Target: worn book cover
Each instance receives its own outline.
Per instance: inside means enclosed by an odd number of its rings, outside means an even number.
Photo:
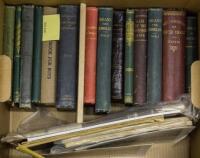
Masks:
[[[184,67],[185,61],[185,45],[186,23],[186,15],[185,11],[166,10],[164,13],[163,32],[164,30],[163,37],[163,100],[165,101],[169,101],[174,100],[185,92],[185,65]]]
[[[20,76],[21,74],[20,81],[21,79],[20,86],[20,105],[18,105],[22,108],[31,108],[31,101],[32,75],[32,65],[33,47],[33,43],[34,15],[34,6],[32,5],[24,5],[22,8],[22,25],[21,44],[21,65]]]
[[[113,23],[112,42],[112,70],[111,83],[112,81],[111,90],[111,96],[113,100],[122,100],[123,98],[123,68],[124,44],[124,29],[125,19],[125,15],[124,11],[117,10],[113,12]]]
[[[148,9],[148,49],[147,68],[147,102],[150,103],[156,103],[161,101],[162,95],[162,48],[162,33],[163,13],[163,9],[159,8],[152,8]]]
[[[13,71],[12,88],[12,99],[14,103],[19,103],[20,95],[20,67],[21,61],[20,63],[21,53],[21,18],[22,10],[21,6],[17,6],[16,8],[15,17],[15,32],[14,47],[13,64]]]
[[[134,102],[137,104],[142,104],[146,102],[146,92],[147,78],[146,80],[147,74],[147,31],[147,9],[136,9],[135,12],[135,21],[134,38],[135,36],[134,45],[134,61],[135,69],[134,88]]]
[[[62,109],[67,109],[72,110],[76,108],[77,98],[77,83],[78,75],[77,77],[78,63],[78,46],[79,42],[78,37],[79,29],[79,6],[73,5],[61,5],[60,7],[59,5],[59,10],[61,22],[60,32],[60,39],[59,44],[58,55],[57,84],[57,93],[56,104],[57,108]]]
[[[113,12],[113,8],[99,8],[98,28],[98,39],[97,58],[97,70],[96,97],[96,102],[95,111],[98,113],[106,113],[110,112],[111,108],[111,66],[112,46],[112,32]]]

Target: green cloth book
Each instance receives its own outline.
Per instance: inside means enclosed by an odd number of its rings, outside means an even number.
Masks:
[[[99,24],[98,29],[98,40],[97,59],[97,69],[96,98],[96,102],[95,111],[98,113],[106,113],[110,112],[111,108],[111,66],[112,46],[112,34],[113,8],[99,8],[99,16],[98,20]]]
[[[13,66],[13,88],[12,90],[13,94],[12,95],[14,104],[15,103],[19,103],[20,95],[20,57],[21,51],[20,53],[21,45],[21,13],[22,11],[21,6],[17,6],[16,8],[15,17],[15,32],[14,49]]]
[[[41,84],[41,60],[42,42],[42,37],[43,13],[43,8],[40,6],[36,6],[35,9],[34,14],[35,12],[34,19],[34,29],[33,50],[33,65],[32,69],[33,73],[32,80],[32,102],[34,103],[38,103],[40,102]]]
[[[13,59],[14,43],[14,36],[15,20],[15,7],[13,6],[5,6],[4,15],[4,27],[3,44],[3,54],[4,54],[8,56],[12,59]]]
[[[134,67],[133,63],[134,57],[133,55],[134,51],[134,10],[132,9],[127,9],[126,12],[126,25],[125,42],[125,58],[124,81],[124,103],[127,104],[133,104],[133,76],[134,76],[133,72]]]

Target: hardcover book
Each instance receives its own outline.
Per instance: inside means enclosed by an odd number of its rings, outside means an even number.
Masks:
[[[58,56],[58,61],[57,84],[57,93],[56,104],[57,108],[62,109],[67,109],[72,110],[76,108],[77,98],[77,83],[78,55],[78,34],[79,28],[78,30],[79,24],[79,7],[74,5],[61,5],[60,7],[59,5],[59,10],[61,22],[59,47]]]
[[[112,74],[111,78],[112,84],[111,91],[112,99],[115,100],[122,100],[123,98],[123,64],[124,46],[124,28],[125,16],[124,11],[117,11],[117,10],[113,12],[113,23],[112,48]]]
[[[7,55],[8,56],[12,59],[13,59],[14,45],[14,38],[15,22],[15,6],[5,6],[4,15],[5,15],[4,18],[4,27],[3,44],[3,54]]]
[[[84,88],[84,103],[86,104],[90,104],[94,105],[96,101],[96,61],[97,43],[97,32],[98,14],[98,9],[95,7],[87,7],[86,14],[86,38],[85,57],[85,78],[84,83],[85,81]]]
[[[134,67],[134,31],[134,10],[132,9],[127,9],[126,12],[126,25],[125,32],[126,30],[125,37],[125,56],[124,67],[125,65],[124,72],[124,103],[127,104],[133,104],[133,85]]]
[[[56,80],[57,58],[57,41],[43,41],[42,44],[42,58],[41,77],[41,103],[50,105],[55,104],[56,96]],[[49,7],[44,7],[43,10],[43,14],[46,15],[50,15],[57,14],[57,8]]]
[[[15,32],[14,47],[13,64],[13,77],[12,86],[13,84],[12,93],[13,93],[12,96],[13,97],[12,99],[14,103],[19,103],[20,97],[20,70],[21,46],[21,17],[22,11],[21,6],[17,6],[16,8],[15,17]]]
[[[33,38],[34,20],[34,6],[32,5],[24,5],[22,8],[22,23],[21,50],[21,67],[20,74],[21,76],[20,81],[21,79],[20,86],[20,105],[18,105],[22,108],[31,108],[31,96],[32,78],[32,64],[33,46]]]
[[[41,102],[40,101],[41,79],[41,59],[42,43],[42,39],[43,15],[43,9],[41,6],[37,6],[35,7],[34,18],[34,37],[33,46],[34,44],[33,51],[33,70],[32,83],[32,102],[37,103]]]
[[[136,9],[135,12],[135,27],[134,34],[135,40],[134,47],[135,59],[134,57],[135,63],[134,61],[135,67],[135,74],[134,87],[134,91],[135,97],[134,97],[136,105],[137,104],[142,104],[146,102],[146,87],[147,83],[146,79],[147,75],[147,61],[146,63],[147,57],[147,9]]]
[[[198,60],[198,50],[197,52],[198,46],[198,38],[197,34],[198,34],[197,20],[197,16],[191,13],[191,14],[188,15],[186,19],[186,59],[185,63],[186,69],[185,67],[186,81],[186,92],[191,92],[191,67],[192,63],[196,60]]]
[[[161,101],[162,93],[162,32],[162,26],[163,18],[162,20],[163,14],[163,9],[159,8],[152,8],[148,9],[148,46],[147,73],[147,102],[150,103],[156,103]]]
[[[113,8],[106,8],[100,7],[102,8],[99,8],[98,29],[98,40],[97,59],[97,70],[96,97],[96,102],[95,111],[98,113],[106,113],[110,112],[111,108],[111,66],[112,46],[112,32],[113,12]]]
[[[163,30],[164,31],[163,38],[163,100],[165,101],[169,101],[174,100],[182,94],[184,93],[185,87],[185,68],[184,64],[185,52],[185,40],[186,24],[185,22],[186,14],[184,11],[166,10],[168,11],[164,11],[164,15]]]

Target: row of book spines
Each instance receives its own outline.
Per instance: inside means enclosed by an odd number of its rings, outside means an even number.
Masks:
[[[155,103],[164,100],[173,100],[185,92],[184,87],[185,87],[184,76],[185,71],[190,79],[190,72],[189,74],[191,64],[196,58],[194,57],[187,66],[186,70],[184,70],[184,53],[185,48],[184,37],[180,34],[173,33],[173,34],[168,33],[171,28],[166,28],[164,33],[162,29],[163,23],[163,10],[159,8],[160,9],[149,9],[148,14],[148,21],[147,18],[147,10],[143,9],[137,10],[127,10],[126,15],[126,29],[125,59],[124,63],[121,62],[122,58],[121,54],[123,51],[123,39],[121,40],[121,33],[123,29],[121,25],[117,23],[116,17],[117,11],[114,12],[113,21],[113,42],[112,73],[111,80],[112,78],[111,93],[113,99],[123,99],[123,93],[122,80],[124,76],[125,83],[124,90],[124,102],[132,104],[133,100],[137,103],[142,104],[146,102]],[[177,26],[167,20],[172,18],[172,21],[180,21],[179,24],[184,23],[185,15],[185,11],[164,11],[164,21],[177,28],[177,32],[181,32],[185,34],[185,27]],[[163,53],[163,33],[165,37],[166,47],[172,47],[166,43],[169,43],[175,37],[180,44],[175,52],[177,55],[176,57],[162,58],[162,53],[167,55],[172,52],[165,49]],[[123,63],[125,66],[125,73],[123,77],[121,69]],[[190,56],[196,56],[197,52],[193,51],[187,54]],[[191,17],[194,21],[197,20],[195,16],[187,16],[188,22]],[[180,83],[172,80],[170,76],[182,81]],[[197,41],[197,37],[193,33],[193,43]],[[197,30],[197,25],[193,25],[193,31]],[[190,87],[190,80],[186,85],[186,87]],[[121,13],[121,23],[123,20],[123,13]],[[171,63],[172,60],[181,62],[175,63]],[[162,63],[165,62],[165,68],[162,68]],[[93,97],[93,105],[95,102],[95,94]],[[118,27],[116,30],[114,29],[115,23]],[[163,77],[166,73],[168,74],[163,80]],[[191,57],[186,56],[186,60]],[[174,89],[169,86],[173,85]],[[114,37],[118,34],[118,38]],[[175,65],[172,69],[171,65]],[[187,34],[187,37],[192,35]],[[146,38],[148,33],[148,39]],[[117,41],[118,39],[118,43],[114,43]],[[118,47],[118,50],[114,49]],[[149,59],[146,59],[147,55]],[[135,72],[132,70],[135,69]],[[109,98],[108,102],[110,103]],[[189,40],[191,40],[191,36]]]
[[[127,11],[128,12],[128,10]],[[131,71],[133,71],[131,70]],[[129,70],[130,70],[130,69]],[[130,76],[130,75],[129,76]],[[130,86],[129,86],[130,87]],[[130,88],[129,88],[130,89]],[[95,94],[95,93],[94,93]],[[95,96],[94,96],[95,97]]]

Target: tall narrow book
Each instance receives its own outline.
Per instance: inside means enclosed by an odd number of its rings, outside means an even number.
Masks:
[[[34,19],[34,6],[30,5],[24,5],[22,8],[22,23],[21,50],[21,70],[20,76],[21,74],[20,83],[20,105],[18,105],[22,108],[31,108],[31,95],[32,77],[32,64],[33,46],[33,37]]]
[[[147,10],[145,9],[136,9],[135,12],[135,26],[134,35],[135,39],[134,44],[135,44],[134,49],[135,49],[134,54],[135,52],[135,59],[134,57],[135,63],[134,61],[135,67],[135,76],[134,85],[135,103],[138,104],[142,104],[146,102],[146,87],[147,83],[146,79],[147,75],[147,64],[146,60],[147,52]]]
[[[112,46],[112,32],[113,12],[113,8],[106,8],[100,7],[102,8],[99,8],[98,29],[98,40],[97,59],[97,71],[96,98],[96,102],[95,111],[98,113],[106,113],[110,112],[111,108],[111,66]]]
[[[4,27],[3,44],[3,54],[8,56],[12,59],[13,59],[14,45],[14,39],[15,17],[15,6],[5,6],[4,13],[5,17],[4,15]]]
[[[17,6],[16,8],[15,17],[15,33],[14,48],[13,65],[13,79],[12,83],[13,87],[12,92],[13,93],[12,96],[13,97],[12,99],[14,103],[19,103],[20,95],[20,67],[21,45],[21,17],[22,11],[21,6]]]
[[[42,38],[43,14],[43,9],[41,6],[37,6],[35,7],[34,18],[34,40],[33,45],[34,43],[33,52],[33,66],[32,87],[32,102],[34,103],[38,103],[40,102],[40,98],[41,80],[41,60],[42,42]]]
[[[84,84],[85,66],[85,43],[86,25],[86,5],[85,3],[81,3],[80,6],[80,15],[79,32],[79,55],[78,72],[78,90],[77,107],[77,123],[83,123],[84,104]]]
[[[185,31],[186,33],[185,12],[183,11],[166,10],[168,11],[164,11],[164,15],[163,30],[164,31],[163,38],[163,100],[165,101],[169,101],[174,100],[182,94],[184,93],[185,87],[185,74],[184,70],[185,68],[184,64],[185,50]]]
[[[148,61],[147,68],[147,102],[150,103],[156,103],[160,101],[161,101],[162,93],[162,24],[163,18],[162,20],[163,14],[163,9],[159,8],[152,8],[148,9],[148,54],[147,63]]]
[[[97,32],[98,14],[98,9],[95,7],[87,7],[86,16],[86,37],[85,56],[85,73],[84,96],[84,103],[94,105],[96,101],[96,61],[97,43]]]
[[[77,98],[77,68],[78,60],[77,62],[78,56],[78,38],[79,16],[79,7],[74,5],[60,5],[59,8],[61,22],[59,47],[58,58],[58,65],[57,86],[57,95],[56,104],[57,108],[62,109],[67,109],[72,110],[76,108]]]
[[[125,67],[124,74],[124,103],[127,104],[133,104],[133,85],[134,67],[134,31],[134,10],[132,9],[127,9],[126,12],[126,25],[125,32],[126,30],[125,37],[125,59],[124,63]]]
[[[113,100],[122,100],[123,98],[123,64],[124,46],[124,28],[125,16],[124,11],[117,11],[117,10],[113,12],[113,25],[112,48],[112,79],[111,96]]]
[[[197,53],[198,45],[197,47],[198,38],[197,33],[198,35],[197,22],[197,16],[192,14],[189,14],[186,19],[186,59],[186,65],[185,63],[186,69],[185,67],[186,75],[186,92],[191,92],[191,67],[192,63],[196,60],[198,60],[198,51]]]
[[[44,104],[52,105],[55,104],[56,98],[56,78],[57,60],[57,41],[43,41],[42,44],[42,58],[41,77],[41,103]],[[44,7],[43,10],[43,15],[50,15],[57,14],[57,8],[49,7]]]

